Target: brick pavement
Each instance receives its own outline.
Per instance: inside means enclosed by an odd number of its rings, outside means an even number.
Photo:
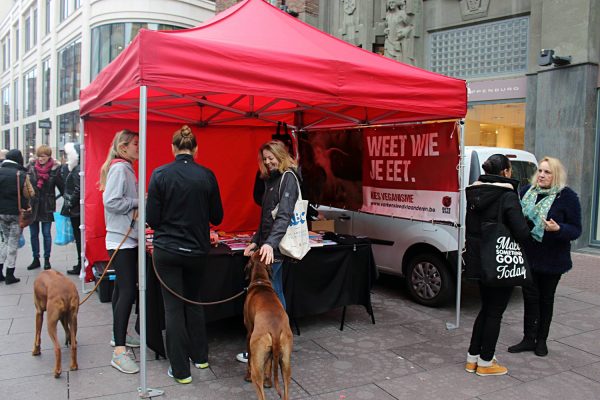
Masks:
[[[478,306],[475,286],[464,284],[462,322],[458,330],[445,330],[445,322],[455,320],[452,306],[435,309],[419,306],[410,301],[397,278],[383,276],[374,288],[373,301],[377,324],[373,326],[362,307],[348,308],[346,328],[342,333],[338,329],[340,310],[299,320],[303,334],[294,337],[292,399],[474,399],[488,400],[512,398],[573,400],[599,398],[600,389],[600,311],[600,256],[574,253],[575,268],[561,281],[557,295],[554,321],[551,329],[548,358],[539,358],[532,354],[508,354],[505,348],[521,339],[522,303],[519,290],[515,292],[505,316],[497,350],[498,358],[509,367],[509,375],[500,377],[480,377],[464,372],[463,365],[471,328]],[[111,308],[109,303],[100,303],[96,294],[79,312],[79,371],[68,372],[68,352],[63,348],[63,366],[66,370],[60,379],[54,379],[52,373],[54,359],[51,342],[44,331],[42,339],[42,356],[31,357],[34,327],[32,285],[38,271],[29,272],[24,269],[30,261],[29,245],[19,251],[17,274],[23,281],[11,286],[0,285],[0,386],[5,399],[136,399],[139,376],[124,375],[110,367]],[[234,360],[235,353],[244,349],[244,332],[240,320],[209,324],[211,368],[204,370],[192,370],[193,384],[180,386],[166,375],[167,361],[148,359],[148,386],[165,390],[164,399],[255,399],[252,386],[243,382],[244,366]],[[51,261],[57,270],[63,271],[75,262],[75,246],[54,247]],[[269,399],[277,399],[274,389],[266,391]]]

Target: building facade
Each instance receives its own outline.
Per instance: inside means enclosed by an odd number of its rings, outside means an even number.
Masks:
[[[214,15],[215,6],[214,1],[202,0],[162,0],[158,1],[136,0],[123,1],[117,0],[14,0],[7,8],[8,0],[4,4],[5,14],[0,25],[0,93],[2,104],[0,120],[0,144],[2,148],[20,148],[26,158],[31,157],[39,145],[46,144],[53,148],[55,157],[59,158],[66,142],[80,140],[79,91],[92,81],[98,73],[124,49],[142,28],[170,30],[193,27]]]
[[[600,101],[600,77],[598,71],[600,56],[600,0],[285,0],[269,2],[292,11],[300,19],[352,44],[411,65],[467,80],[468,84],[468,111],[465,121],[465,144],[523,149],[534,153],[538,159],[546,155],[555,156],[562,160],[568,172],[568,184],[579,193],[582,206],[584,232],[574,247],[600,246]],[[219,11],[237,2],[233,0],[216,0]],[[552,50],[557,58],[541,57],[542,50]]]

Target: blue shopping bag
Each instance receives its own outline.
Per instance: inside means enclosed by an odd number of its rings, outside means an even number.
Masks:
[[[72,225],[69,217],[64,216],[57,212],[54,212],[54,218],[56,225],[56,236],[53,244],[60,245],[67,245],[75,240]]]
[[[25,240],[23,234],[21,233],[19,237],[18,246],[18,248],[22,248],[25,244]]]

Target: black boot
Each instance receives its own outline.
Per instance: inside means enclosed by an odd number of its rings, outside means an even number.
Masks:
[[[44,265],[44,270],[48,270],[51,269],[50,259],[49,258],[45,258]]]
[[[38,268],[41,266],[39,257],[34,257],[33,261],[27,268],[27,270],[32,270]]]
[[[5,277],[3,273],[3,264],[0,264],[0,282],[5,281]]]
[[[535,354],[540,357],[544,357],[548,355],[548,349],[547,344],[545,339],[543,340],[539,339],[541,340],[538,340],[534,351]]]
[[[524,337],[521,342],[515,345],[508,347],[508,352],[511,353],[518,353],[528,351],[534,351],[536,348],[536,341],[530,338]]]
[[[5,280],[5,284],[8,285],[20,282],[20,279],[15,277],[14,274],[14,272],[15,268],[7,268],[7,271]]]
[[[81,270],[81,266],[78,262],[78,264],[73,266],[72,269],[65,271],[70,275],[79,275]]]

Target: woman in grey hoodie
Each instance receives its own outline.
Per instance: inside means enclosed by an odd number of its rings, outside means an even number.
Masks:
[[[138,206],[138,187],[137,180],[132,163],[138,159],[139,153],[138,146],[139,138],[137,133],[126,130],[122,130],[116,134],[108,153],[107,158],[101,169],[100,184],[100,189],[103,193],[103,201],[105,213],[106,237],[106,247],[111,257],[116,252],[112,265],[116,275],[115,285],[112,298],[113,318],[113,339],[110,344],[115,346],[111,362],[112,366],[122,372],[131,374],[139,372],[139,367],[133,360],[130,353],[126,351],[126,345],[132,347],[139,347],[139,341],[127,335],[128,322],[132,307],[135,302],[138,271],[137,242],[137,230],[131,229]]]

